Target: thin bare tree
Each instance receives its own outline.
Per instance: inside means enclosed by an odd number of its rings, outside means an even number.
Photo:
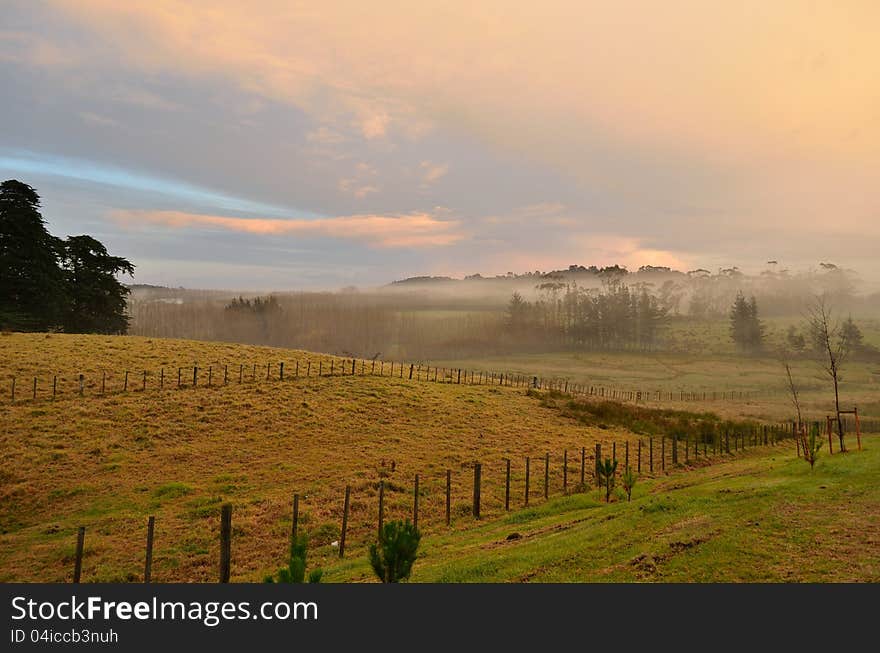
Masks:
[[[840,414],[840,395],[839,388],[841,368],[845,361],[849,350],[847,340],[840,336],[840,322],[832,316],[832,308],[825,294],[817,296],[808,310],[807,315],[808,328],[814,344],[820,355],[820,364],[823,370],[832,379],[834,390],[836,419],[841,451],[845,451],[843,424]]]
[[[787,384],[787,388],[790,400],[797,413],[797,429],[799,433],[803,422],[800,400],[800,391],[792,373],[791,367],[787,352],[783,351],[780,356],[780,361],[785,369]]]

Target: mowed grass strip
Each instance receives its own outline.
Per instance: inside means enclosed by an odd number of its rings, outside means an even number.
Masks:
[[[862,452],[821,456],[813,473],[808,464],[796,457],[793,446],[757,450],[712,466],[638,483],[629,504],[619,492],[616,500],[607,505],[598,490],[554,499],[538,507],[521,510],[466,531],[425,538],[411,581],[415,582],[880,582],[880,489],[876,482],[880,468],[880,440],[872,435]],[[365,559],[356,559],[338,564],[325,571],[326,582],[374,581]]]

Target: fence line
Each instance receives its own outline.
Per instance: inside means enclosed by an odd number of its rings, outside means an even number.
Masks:
[[[468,385],[496,385],[506,387],[529,387],[618,401],[683,403],[693,402],[745,401],[774,396],[776,391],[745,391],[741,390],[683,391],[628,389],[612,386],[578,383],[560,377],[545,377],[507,372],[471,370],[392,361],[330,358],[329,369],[325,369],[323,358],[318,360],[317,374],[313,374],[313,360],[306,359],[303,366],[298,358],[293,361],[293,375],[289,364],[285,367],[286,362],[266,363],[265,381],[284,381],[318,377],[367,376],[386,376],[409,380]],[[254,383],[263,379],[257,375],[257,364],[247,365],[239,364],[237,379],[229,374],[229,363],[215,369],[212,364],[205,369],[196,365],[177,368],[176,388],[195,387],[219,387],[235,384]],[[140,375],[140,383],[129,384],[131,370],[125,369],[118,373],[122,379],[121,388],[110,388],[108,381],[112,379],[106,370],[101,371],[99,390],[97,380],[78,374],[77,396],[87,396],[86,388],[93,390],[90,396],[165,389],[165,367],[155,372],[139,369],[134,373]],[[6,396],[9,403],[26,400],[56,399],[60,396],[73,396],[59,387],[59,374],[53,374],[49,383],[40,384],[40,375],[27,379],[32,381],[31,392],[22,395],[17,376],[10,376],[9,392]],[[218,380],[222,371],[222,382]]]
[[[758,425],[732,432],[722,430],[696,436],[669,436],[639,437],[634,451],[630,453],[629,440],[624,440],[624,469],[618,465],[613,483],[620,479],[626,467],[642,469],[649,466],[651,472],[643,473],[639,477],[657,478],[655,468],[663,468],[659,476],[667,476],[666,467],[685,473],[741,455],[753,449],[787,446],[796,441],[794,424]],[[597,465],[603,456],[603,443],[607,452],[609,442],[597,442],[589,466],[586,446],[582,449],[579,464],[581,482],[573,486],[568,483],[569,463],[568,449],[553,457],[548,451],[541,456],[544,460],[544,481],[538,489],[529,486],[530,455],[519,461],[524,467],[524,492],[520,494],[520,509],[534,505],[535,489],[548,501],[555,497],[588,492],[602,484]],[[420,481],[424,476],[417,474],[413,477],[413,519],[424,522],[426,517],[432,520],[431,527],[451,527],[450,498],[453,476],[451,468],[432,480],[439,482],[445,478],[446,490],[445,511],[419,512]],[[220,507],[219,583],[229,582],[231,574],[232,548],[234,530],[231,525],[233,506],[227,502]],[[471,490],[472,502],[468,517],[476,522],[487,516],[483,511],[483,463],[474,461],[473,474],[469,488],[466,474],[459,476],[459,485],[464,484],[463,491]],[[376,527],[367,529],[359,544],[366,546],[381,537],[383,521],[387,518],[384,499],[385,481],[380,478],[378,496],[370,495],[370,506],[375,508]],[[500,517],[510,510],[512,459],[500,457],[497,473],[504,481],[498,485],[499,492],[503,492],[503,500],[494,497],[503,508],[489,516]],[[345,556],[351,505],[355,498],[351,484],[345,484],[338,553],[340,559]],[[150,515],[147,526],[147,544],[143,582],[150,582],[155,578],[153,533],[155,526],[155,516]],[[77,528],[77,545],[74,560],[73,582],[79,582],[82,574],[85,526]],[[293,521],[289,537],[296,539],[301,503],[299,494],[293,494]],[[562,460],[562,485],[550,488],[549,468]],[[660,438],[659,450],[664,452],[659,463],[654,456],[654,440]],[[617,442],[612,439],[610,446],[612,460],[616,460]],[[285,557],[279,551],[279,558],[267,565],[271,568]]]

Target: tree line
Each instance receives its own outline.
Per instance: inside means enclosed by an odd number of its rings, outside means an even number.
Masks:
[[[635,289],[611,279],[601,289],[583,288],[574,283],[545,283],[538,286],[541,296],[533,302],[527,301],[516,291],[508,302],[505,324],[507,332],[516,342],[550,344],[589,350],[606,349],[652,349],[657,345],[659,331],[665,320],[667,312],[656,297],[648,293],[646,289]]]
[[[32,331],[60,330],[73,333],[124,333],[128,327],[126,304],[129,289],[117,280],[117,274],[134,274],[134,265],[124,258],[110,255],[102,243],[88,235],[70,236],[64,239],[50,235],[40,211],[40,199],[35,189],[18,180],[8,180],[0,184],[0,328],[5,330]]]

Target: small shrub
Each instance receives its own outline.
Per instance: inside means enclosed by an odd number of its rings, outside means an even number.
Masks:
[[[409,577],[416,558],[421,535],[417,528],[409,520],[404,521],[393,521],[384,525],[380,542],[370,546],[369,553],[370,564],[377,577],[384,583],[395,583],[405,580]]]

